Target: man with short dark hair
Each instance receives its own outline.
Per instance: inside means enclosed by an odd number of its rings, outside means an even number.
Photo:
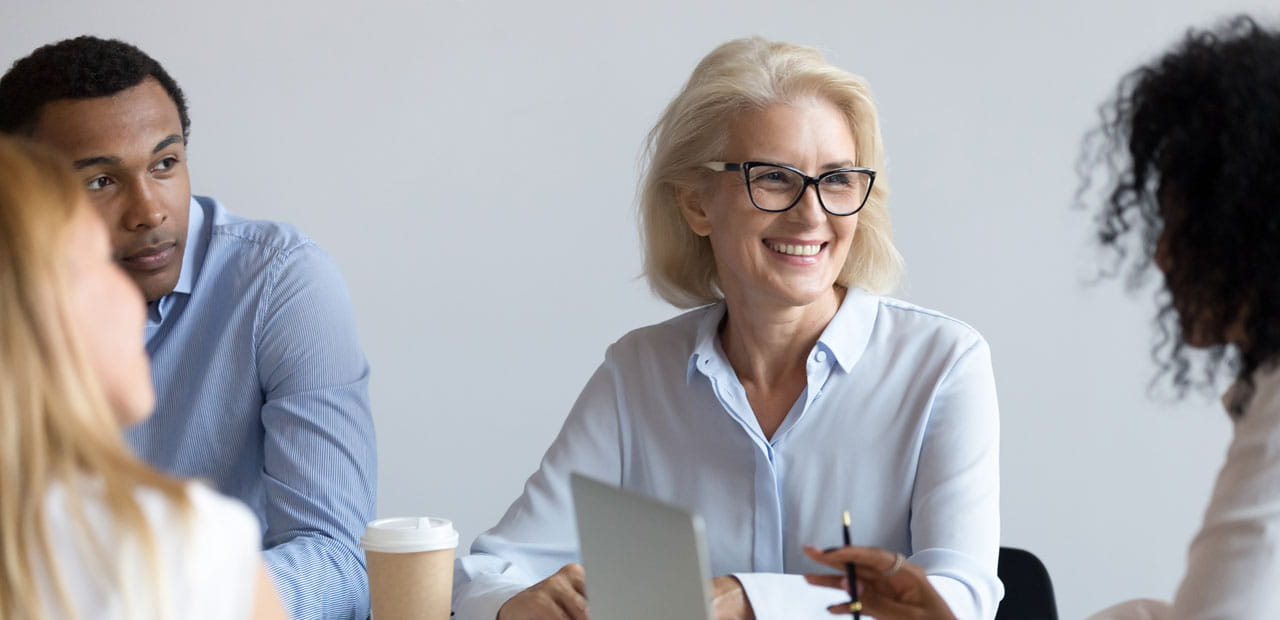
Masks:
[[[157,62],[130,44],[91,37],[80,37],[41,47],[16,63],[0,80],[0,132],[28,135],[64,152],[109,226],[115,259],[143,292],[148,303],[147,344],[157,391],[156,414],[126,433],[141,458],[172,475],[208,479],[222,492],[247,502],[262,522],[266,563],[286,604],[295,618],[365,618],[368,613],[367,580],[358,538],[374,510],[376,467],[373,425],[367,401],[368,366],[357,339],[353,312],[342,278],[332,261],[311,241],[288,225],[239,219],[213,199],[190,195],[186,147],[190,123],[182,90]]]

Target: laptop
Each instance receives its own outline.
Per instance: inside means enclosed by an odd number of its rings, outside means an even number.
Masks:
[[[701,518],[691,512],[574,472],[571,479],[590,617],[594,620],[711,620],[709,568]]]

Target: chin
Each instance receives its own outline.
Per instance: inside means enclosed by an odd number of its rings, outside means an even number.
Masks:
[[[140,395],[127,402],[115,407],[117,421],[123,429],[143,422],[148,419],[154,410],[155,402],[153,393],[145,396]]]
[[[824,301],[835,291],[834,285],[825,287],[794,287],[777,291],[774,297],[785,305],[800,308]]]
[[[175,270],[173,273],[164,273],[151,275],[146,277],[134,278],[134,281],[143,294],[147,303],[155,301],[173,292],[179,278],[179,272]]]

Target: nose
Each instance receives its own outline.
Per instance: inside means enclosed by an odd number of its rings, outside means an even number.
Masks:
[[[818,195],[818,189],[816,184],[810,184],[802,193],[799,200],[787,213],[794,219],[810,224],[817,224],[826,219],[826,213],[821,204]]]
[[[135,232],[157,228],[167,220],[167,213],[159,193],[144,180],[135,184],[133,190],[128,198],[126,209],[121,222],[126,229]]]

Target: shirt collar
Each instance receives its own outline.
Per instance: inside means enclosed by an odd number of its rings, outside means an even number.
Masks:
[[[1233,418],[1241,418],[1250,407],[1255,394],[1263,388],[1280,382],[1280,364],[1265,364],[1254,371],[1249,380],[1238,379],[1227,389],[1222,398],[1223,406]]]
[[[172,293],[191,294],[199,269],[208,240],[206,235],[202,234],[205,220],[204,210],[193,195],[189,207],[189,216],[187,236],[179,279]]]
[[[148,304],[148,326],[157,326],[162,323],[167,312],[172,307],[175,294],[191,295],[208,242],[208,235],[203,233],[206,217],[203,208],[193,195],[189,207],[188,231],[178,280],[172,292],[157,300]]]
[[[837,312],[819,337],[818,344],[828,350],[835,358],[842,371],[849,372],[866,350],[877,315],[879,307],[879,297],[857,287],[849,288],[841,305]]]
[[[879,297],[859,288],[850,288],[837,311],[818,339],[818,346],[830,352],[839,367],[845,372],[849,372],[866,350],[879,308]],[[691,382],[695,372],[711,373],[724,358],[718,337],[719,327],[726,310],[725,302],[721,301],[711,307],[698,324],[693,349],[687,365],[686,382]]]
[[[712,366],[717,366],[723,358],[718,342],[719,327],[726,311],[725,301],[720,301],[707,308],[707,312],[699,322],[695,334],[694,347],[688,361],[686,376],[686,384],[692,383],[695,372],[701,372],[705,374],[711,371]]]

